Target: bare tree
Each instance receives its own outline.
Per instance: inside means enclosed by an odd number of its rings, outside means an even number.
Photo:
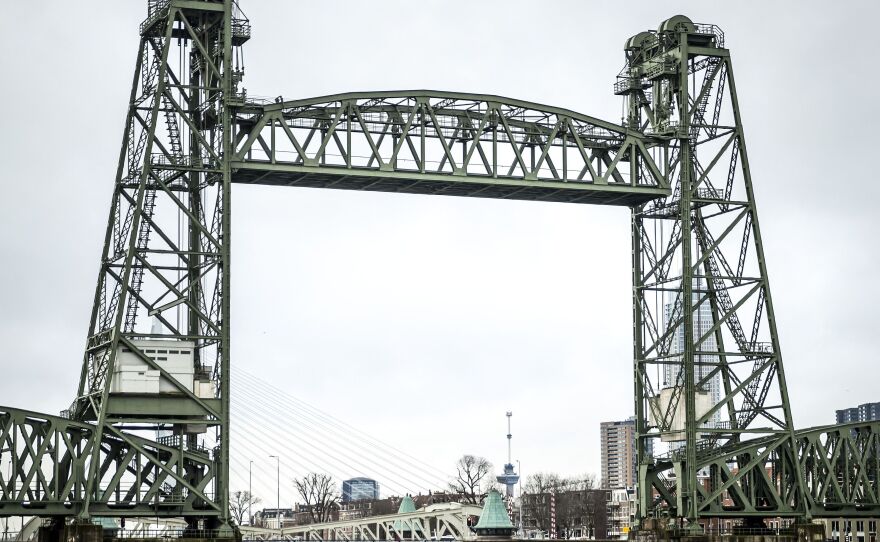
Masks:
[[[565,489],[571,491],[582,491],[596,489],[596,476],[591,473],[584,473],[565,479],[564,482]]]
[[[587,530],[585,535],[591,537],[596,537],[600,524],[604,527],[605,523],[606,508],[606,504],[603,492],[594,488],[584,491],[584,496],[581,507],[581,511],[584,526]]]
[[[601,511],[595,494],[596,480],[594,475],[587,473],[565,478],[553,472],[539,472],[528,475],[523,486],[524,499],[523,512],[529,523],[539,530],[549,531],[551,526],[550,501],[556,499],[556,508],[557,528],[569,533],[576,528],[583,527],[594,533],[597,517]]]
[[[466,454],[461,457],[456,464],[457,475],[455,479],[449,483],[449,487],[450,491],[461,494],[465,503],[479,504],[483,493],[482,488],[484,480],[492,471],[492,464],[486,459],[482,457]]]
[[[565,479],[555,473],[540,472],[536,472],[527,477],[523,487],[523,492],[530,494],[541,494],[552,490],[556,491],[561,489],[566,483]]]
[[[326,474],[310,473],[300,478],[293,480],[294,485],[307,506],[312,521],[316,523],[322,523],[331,519],[331,515],[339,499],[339,495],[332,477]]]
[[[604,492],[591,488],[574,488],[558,494],[557,503],[557,528],[570,535],[577,529],[581,529],[581,536],[590,537],[595,535],[600,525],[604,525],[605,505]]]
[[[485,496],[493,489],[504,495],[506,490],[505,487],[498,481],[494,471],[488,474],[484,479],[482,487],[482,492]]]
[[[243,525],[245,517],[250,512],[251,506],[260,503],[261,499],[252,495],[249,491],[235,491],[230,493],[229,506],[231,515],[238,525]]]
[[[557,473],[537,472],[529,475],[523,485],[523,515],[528,517],[527,523],[544,532],[550,532],[550,509],[551,491],[557,491],[563,484],[563,479]]]

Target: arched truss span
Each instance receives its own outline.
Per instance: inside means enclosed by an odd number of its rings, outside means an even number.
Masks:
[[[243,100],[235,111],[233,182],[393,192],[625,205],[633,205],[668,195],[670,186],[650,152],[651,144],[642,133],[568,110],[496,96],[432,91],[398,91],[342,94],[302,100],[261,103],[257,100]]]
[[[108,425],[98,437],[97,425],[60,417],[0,406],[0,516],[70,516],[81,512],[86,493],[91,492],[90,513],[101,516],[118,516],[177,517],[195,509],[203,517],[220,516],[213,489],[217,471],[215,453],[206,449],[183,449],[179,436],[166,437],[160,442]],[[91,461],[97,461],[94,484],[89,489],[87,481]]]
[[[805,512],[816,518],[855,517],[876,517],[880,501],[880,425],[876,422],[857,422],[797,430],[793,436],[784,434],[763,437],[703,450],[697,454],[697,468],[705,475],[698,489],[698,510],[701,515],[717,517],[739,517],[762,514],[768,517],[803,517]],[[680,496],[675,485],[656,473],[680,466],[684,460],[684,451],[679,449],[655,458],[655,468],[648,468],[648,480],[657,491],[655,500],[675,506]]]

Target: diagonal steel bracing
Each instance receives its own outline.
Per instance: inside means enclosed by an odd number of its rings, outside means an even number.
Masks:
[[[233,182],[245,183],[497,198],[630,205],[667,195],[670,187],[641,135],[614,124],[566,110],[494,96],[427,91],[343,94],[306,100],[264,104],[246,99],[235,113],[235,148]]]
[[[109,427],[98,437],[94,424],[74,421],[66,418],[0,407],[0,479],[0,511],[5,515],[71,516],[82,513],[87,505],[92,515],[164,516],[174,517],[187,515],[187,510],[198,510],[207,515],[221,513],[212,492],[217,476],[216,465],[208,449],[182,449],[179,440],[172,437],[157,442]],[[91,492],[92,499],[84,498]]]

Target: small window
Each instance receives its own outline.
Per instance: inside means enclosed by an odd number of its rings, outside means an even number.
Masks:
[[[156,353],[156,350],[152,350],[148,349],[149,350],[144,350],[144,352],[149,353]]]
[[[131,352],[131,349],[126,347],[123,347],[122,351],[125,352]]]
[[[180,352],[176,350],[169,350],[168,353],[171,354],[177,354]]]
[[[157,350],[156,353],[161,354],[166,354],[169,352],[166,350]]]
[[[155,358],[159,361],[167,361],[167,357],[160,357],[162,356]]]

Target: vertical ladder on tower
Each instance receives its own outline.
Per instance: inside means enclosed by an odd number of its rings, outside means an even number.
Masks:
[[[141,218],[136,245],[136,256],[133,263],[130,287],[130,295],[126,308],[125,331],[130,333],[134,330],[139,302],[137,298],[140,294],[143,282],[144,264],[139,258],[147,259],[144,253],[149,245],[151,229],[151,222],[155,206],[156,190],[154,182],[148,182],[145,187]],[[167,96],[162,95],[161,103],[164,114],[172,161],[176,165],[180,165],[183,155],[179,126],[176,117],[176,112]],[[164,182],[177,173],[172,170],[164,169],[157,171],[151,171],[150,175],[158,175]]]
[[[136,244],[136,251],[135,258],[132,264],[132,274],[129,295],[126,309],[125,332],[133,332],[139,303],[138,298],[140,294],[143,278],[144,265],[140,258],[146,259],[145,252],[149,242],[152,218],[155,205],[155,188],[149,185],[145,187],[140,224]]]
[[[167,96],[163,96],[162,103],[170,145],[170,150],[175,162],[179,164],[183,154],[179,126],[177,121],[176,112]]]
[[[696,145],[700,129],[706,126],[705,114],[708,107],[711,91],[711,86],[697,97],[691,118],[689,138],[692,146]],[[721,65],[721,60],[717,57],[711,57],[705,60],[707,65],[705,80],[710,81],[714,78]],[[718,102],[713,111],[713,120],[715,112],[718,108]]]

